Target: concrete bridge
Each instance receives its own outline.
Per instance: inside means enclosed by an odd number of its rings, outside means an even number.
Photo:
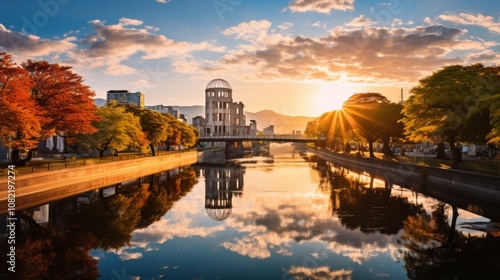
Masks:
[[[199,143],[216,142],[225,142],[225,154],[226,158],[240,157],[244,155],[245,151],[247,151],[252,147],[250,144],[251,141],[278,142],[300,142],[304,143],[311,142],[315,143],[324,140],[324,137],[307,137],[295,135],[282,135],[260,136],[248,136],[226,135],[221,135],[219,136],[200,136]]]
[[[234,142],[253,141],[257,141],[280,142],[315,142],[320,141],[326,139],[323,137],[309,137],[294,135],[282,135],[260,136],[244,136],[224,135],[219,136],[200,136],[199,142]]]

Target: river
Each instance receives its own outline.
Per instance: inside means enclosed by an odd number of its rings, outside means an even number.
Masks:
[[[166,171],[50,203],[16,213],[20,226],[16,233],[16,274],[19,279],[296,279],[495,279],[500,273],[500,230],[498,220],[480,215],[481,211],[471,207],[466,210],[401,186],[389,184],[366,173],[357,173],[342,167],[341,163],[326,162],[290,144],[271,144],[270,155],[232,160],[222,165],[197,164]],[[9,276],[5,267],[0,276]]]

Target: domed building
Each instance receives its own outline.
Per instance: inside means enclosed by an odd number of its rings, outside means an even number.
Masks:
[[[227,135],[238,136],[252,135],[252,131],[249,126],[246,126],[246,119],[244,113],[244,104],[241,102],[234,102],[232,97],[233,91],[231,85],[226,80],[218,78],[209,82],[205,90],[205,118],[202,123],[199,119],[193,121],[193,125],[197,126],[200,130],[201,135],[206,136],[223,136]]]

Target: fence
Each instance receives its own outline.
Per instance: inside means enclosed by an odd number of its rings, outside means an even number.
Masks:
[[[102,163],[119,161],[126,160],[138,159],[148,157],[152,157],[151,152],[146,154],[129,154],[114,156],[93,157],[81,158],[75,158],[75,157],[63,159],[43,160],[33,160],[28,162],[28,166],[16,166],[16,171],[19,173],[33,172],[51,170],[55,170],[67,168],[91,165]],[[178,150],[174,151],[156,151],[154,156],[161,156],[191,151],[193,150]]]

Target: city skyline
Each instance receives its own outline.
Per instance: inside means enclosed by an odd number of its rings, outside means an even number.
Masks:
[[[21,0],[5,4],[0,14],[0,50],[11,54],[17,63],[33,59],[73,66],[75,70],[96,93],[96,98],[105,98],[108,90],[122,88],[146,93],[145,105],[165,104],[175,106],[203,105],[206,85],[213,79],[220,78],[227,80],[233,87],[235,97],[244,103],[246,111],[256,112],[266,109],[289,115],[317,116],[324,112],[338,108],[346,98],[357,92],[380,92],[394,102],[399,101],[402,88],[406,98],[411,87],[416,86],[419,80],[446,65],[480,63],[497,66],[500,59],[500,3],[489,1],[457,1],[447,0],[438,2],[393,0],[387,1],[324,0],[262,1],[227,0],[203,1],[185,0],[110,1],[103,3],[95,1],[43,0],[34,2]]]

